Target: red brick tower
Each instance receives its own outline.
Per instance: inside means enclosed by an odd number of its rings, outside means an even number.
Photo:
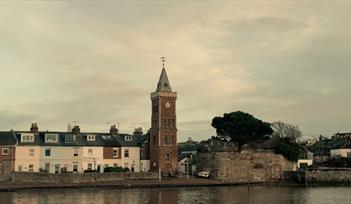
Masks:
[[[176,113],[176,106],[177,92],[173,92],[170,85],[165,68],[163,63],[163,67],[156,90],[155,92],[151,93],[152,107],[151,127],[150,136],[150,167],[152,171],[157,171],[161,168],[162,174],[173,174],[176,170],[178,157],[177,140]]]

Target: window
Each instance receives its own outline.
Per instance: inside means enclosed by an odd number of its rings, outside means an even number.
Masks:
[[[18,172],[22,172],[22,167],[23,169],[22,165],[19,165],[18,168]]]
[[[153,107],[153,112],[156,112],[154,113],[158,112],[158,107],[159,106],[155,105]]]
[[[125,141],[132,141],[132,136],[125,136]]]
[[[29,164],[28,168],[28,172],[33,172],[34,170],[34,165],[33,164]]]
[[[166,152],[165,159],[166,162],[171,162],[172,158],[172,153],[170,152]]]
[[[113,167],[117,168],[117,166],[118,166],[116,162],[115,164],[114,162]]]
[[[51,156],[51,149],[46,149],[45,152],[45,156]]]
[[[119,148],[113,148],[113,157],[118,157],[119,156],[118,153]]]
[[[91,170],[92,170],[92,163],[88,163],[87,167],[89,167],[86,169]]]
[[[78,172],[78,162],[73,162],[72,164],[73,168],[73,172]]]
[[[80,154],[77,153],[79,153],[79,149],[77,148],[73,148],[73,156],[76,157]]]
[[[2,155],[9,155],[9,148],[2,148]]]
[[[125,158],[129,158],[129,149],[125,149],[124,152],[124,156]]]
[[[34,157],[34,149],[29,149],[29,155],[30,157]]]
[[[87,141],[95,141],[95,135],[87,135]]]
[[[34,142],[34,134],[32,133],[22,133],[21,136],[21,142]]]
[[[88,155],[91,156],[93,155],[93,149],[88,149]]]
[[[171,136],[164,136],[164,144],[167,145],[172,145],[173,141],[173,137]]]
[[[45,134],[45,142],[48,143],[57,143],[58,141],[58,134]]]
[[[76,140],[76,135],[72,135],[68,134],[66,135],[65,136],[65,143],[74,143]]]

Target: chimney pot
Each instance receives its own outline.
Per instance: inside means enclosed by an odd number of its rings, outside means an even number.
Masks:
[[[118,128],[117,130],[116,125],[112,125],[110,128],[110,134],[113,135],[117,135],[118,133]]]
[[[38,128],[37,123],[32,123],[31,125],[30,132],[37,133],[38,132]]]
[[[75,134],[80,134],[80,127],[76,125],[75,125],[72,130],[72,133]]]

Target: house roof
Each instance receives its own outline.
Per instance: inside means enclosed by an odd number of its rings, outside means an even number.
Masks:
[[[16,138],[19,146],[78,146],[94,146],[117,147],[136,147],[141,146],[139,142],[145,135],[136,136],[138,135],[120,134],[98,133],[84,133],[74,134],[70,132],[59,132],[49,131],[34,133],[34,142],[21,142],[21,133],[32,133],[28,131],[17,131],[11,135],[16,144]],[[45,134],[58,134],[58,142],[45,142]],[[0,145],[8,143],[11,139],[10,134],[0,133]],[[88,135],[95,135],[95,141],[90,141],[87,139]],[[71,140],[67,139],[70,138]],[[71,139],[74,138],[74,140]]]
[[[193,154],[191,153],[183,153],[179,155],[178,161],[180,161],[186,158],[191,158],[189,157]]]
[[[14,132],[10,131],[0,131],[0,146],[11,146],[16,145],[17,141],[17,140],[15,136]]]

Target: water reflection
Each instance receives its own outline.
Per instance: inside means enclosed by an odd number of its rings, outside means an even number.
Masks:
[[[248,188],[244,186],[233,187],[177,188],[147,189],[107,189],[103,188],[75,189],[58,189],[36,190],[29,190],[14,192],[0,192],[0,204],[8,203],[13,204],[32,204],[77,203],[81,204],[98,203],[112,204],[115,203],[132,204],[136,203],[145,204],[176,204],[180,203],[184,204],[199,203],[231,204],[242,203],[273,203],[271,204],[282,203],[348,203],[351,198],[350,192],[351,187],[313,187],[309,188],[297,187],[277,187],[255,186]]]

